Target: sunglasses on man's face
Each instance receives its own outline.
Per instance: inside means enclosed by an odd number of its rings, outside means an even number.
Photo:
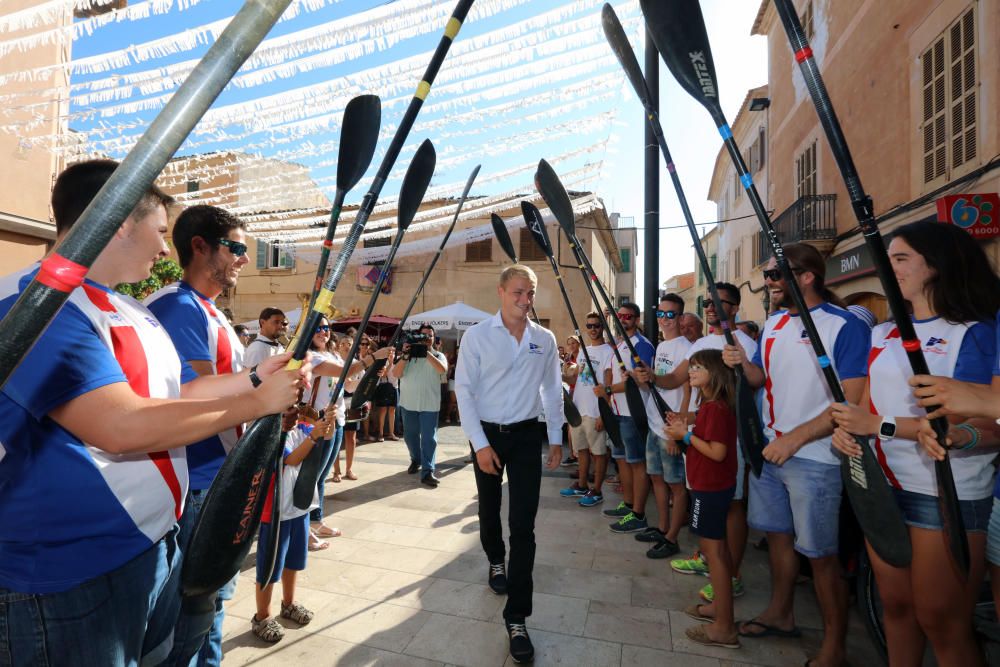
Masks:
[[[228,248],[235,257],[241,257],[245,255],[248,249],[247,245],[243,243],[234,241],[227,239],[218,239],[219,244]]]
[[[617,317],[621,320],[631,321],[631,320],[635,319],[635,315],[634,315],[630,313],[617,313]]]
[[[704,308],[706,309],[715,307],[715,302],[710,295],[706,295],[703,299]],[[719,301],[724,304],[725,304],[735,307],[739,306],[734,302],[720,298]]]
[[[667,311],[656,309],[656,317],[659,319],[667,319],[671,320],[677,318],[679,314],[675,311],[671,310],[665,310]]]
[[[762,271],[763,279],[775,282],[782,280],[782,272],[778,267],[773,269],[769,269]],[[803,269],[796,267],[790,267],[790,272],[797,275],[805,271]]]
[[[593,330],[597,330],[602,328],[602,324],[598,323],[588,323],[585,325],[587,329]]]

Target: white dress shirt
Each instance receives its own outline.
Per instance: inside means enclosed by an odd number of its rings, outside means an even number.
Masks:
[[[520,342],[504,327],[499,310],[494,316],[471,327],[462,338],[455,373],[455,388],[463,429],[476,452],[490,445],[480,421],[501,424],[510,424],[537,418],[544,412],[549,444],[561,444],[564,421],[561,373],[556,340],[552,332],[529,320]]]

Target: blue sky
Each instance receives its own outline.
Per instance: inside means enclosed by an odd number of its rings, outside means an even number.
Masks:
[[[608,210],[635,217],[637,227],[643,225],[643,114],[598,29],[567,33],[566,25],[599,18],[600,4],[595,2],[583,11],[567,12],[561,23],[550,26],[551,34],[509,54],[524,60],[507,64],[498,59],[494,71],[477,74],[452,67],[454,48],[407,142],[410,152],[425,136],[433,139],[439,152],[439,168],[431,185],[460,184],[474,165],[482,163],[481,183],[472,193],[487,196],[530,185],[530,172],[499,179],[496,175],[516,167],[607,142],[605,148],[555,165],[561,174],[602,162],[601,169],[574,187],[593,190],[603,197]],[[697,222],[713,221],[716,208],[705,200],[713,164],[721,142],[707,113],[676,86],[666,67],[661,67],[661,120]],[[724,108],[731,119],[748,89],[766,81],[766,42],[748,35],[759,3],[748,0],[706,0],[701,2],[712,42]],[[431,51],[441,37],[440,26],[428,24],[422,33],[353,60],[252,87],[226,89],[215,107],[253,100],[262,96],[287,95],[304,86],[329,83],[333,95],[345,76]],[[193,7],[122,24],[111,24],[74,42],[74,59],[128,47],[231,16],[243,3],[233,0],[202,0]],[[267,156],[279,151],[299,153],[293,160],[309,166],[313,177],[332,195],[335,149],[319,155],[302,155],[304,145],[337,144],[337,131],[316,132],[299,140],[268,146],[277,122],[266,130],[236,141],[209,142],[205,136],[196,136],[197,147],[182,148],[181,154],[226,149],[239,150],[249,142]],[[467,21],[455,46],[502,29],[513,31],[546,12],[574,5],[567,0],[533,0],[487,17]],[[384,5],[370,0],[342,0],[276,25],[269,37],[279,36]],[[693,257],[686,229],[661,230],[660,280],[693,268]],[[384,96],[382,149],[405,108],[417,79],[413,77],[401,91],[365,90]],[[562,67],[549,66],[532,75],[535,85],[491,99],[470,100],[473,95],[493,97],[505,90],[504,77],[534,63],[556,62],[563,57]],[[208,43],[193,50],[115,69],[118,75],[147,70],[202,56]],[[668,180],[661,183],[661,228],[684,224]],[[634,44],[641,45],[639,15],[636,2],[614,1]],[[141,128],[156,115],[153,111],[102,119],[109,124],[138,121]],[[475,118],[478,109],[504,104],[505,114]],[[597,55],[589,71],[576,73],[570,67]],[[70,126],[84,131],[95,126],[95,119],[75,120]],[[74,74],[73,84],[109,76],[104,74]],[[395,197],[399,180],[387,183],[382,199]],[[588,93],[574,96],[554,95],[575,85]],[[247,129],[238,124],[224,128],[230,136],[243,134]],[[452,8],[454,0],[434,4],[442,16]],[[404,150],[394,171],[401,172],[411,155]],[[520,37],[523,43],[544,35],[531,30]],[[360,200],[365,181],[347,201]],[[540,60],[555,46],[562,45],[549,61]],[[471,91],[455,90],[477,80],[481,82]],[[310,113],[310,108],[295,109],[294,113]]]

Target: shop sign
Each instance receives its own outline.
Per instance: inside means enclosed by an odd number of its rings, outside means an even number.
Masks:
[[[976,238],[982,239],[1000,236],[1000,222],[997,217],[1000,212],[1000,196],[996,193],[984,194],[959,194],[942,197],[937,200],[938,221],[955,225],[965,230],[971,235]]]
[[[825,285],[835,285],[859,277],[873,273],[874,267],[870,254],[866,245],[862,245],[849,251],[828,257],[826,261],[826,270]]]

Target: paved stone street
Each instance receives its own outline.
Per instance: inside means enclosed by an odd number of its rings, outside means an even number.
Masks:
[[[441,430],[438,460],[441,487],[430,490],[404,471],[409,460],[403,441],[367,444],[358,449],[354,470],[360,480],[327,485],[326,507],[334,512],[328,523],[345,531],[326,551],[311,553],[306,571],[299,576],[298,600],[317,614],[311,625],[300,628],[285,620],[286,636],[277,645],[267,645],[250,634],[249,620],[254,612],[253,553],[245,566],[234,600],[227,606],[224,647],[227,665],[437,665],[510,666],[501,614],[503,600],[486,587],[486,562],[479,543],[476,495],[472,466],[462,463],[468,451],[461,429],[451,426]],[[535,664],[584,666],[681,665],[716,667],[735,665],[801,666],[818,646],[821,624],[811,585],[796,588],[798,621],[804,632],[803,639],[744,639],[742,650],[700,648],[687,641],[683,630],[695,623],[679,610],[693,602],[707,579],[673,573],[667,562],[646,559],[645,548],[629,535],[613,535],[599,508],[585,509],[559,497],[557,491],[569,482],[563,469],[545,474],[536,529],[538,546],[534,576],[534,614],[527,621],[536,650]],[[736,618],[746,618],[764,608],[769,594],[766,555],[750,548],[743,568],[747,594],[736,602]],[[878,664],[861,621],[852,610],[848,651],[853,666]],[[692,553],[695,541],[685,530],[680,539],[683,553]],[[606,492],[606,506],[620,497]],[[275,590],[274,607],[281,593]]]

